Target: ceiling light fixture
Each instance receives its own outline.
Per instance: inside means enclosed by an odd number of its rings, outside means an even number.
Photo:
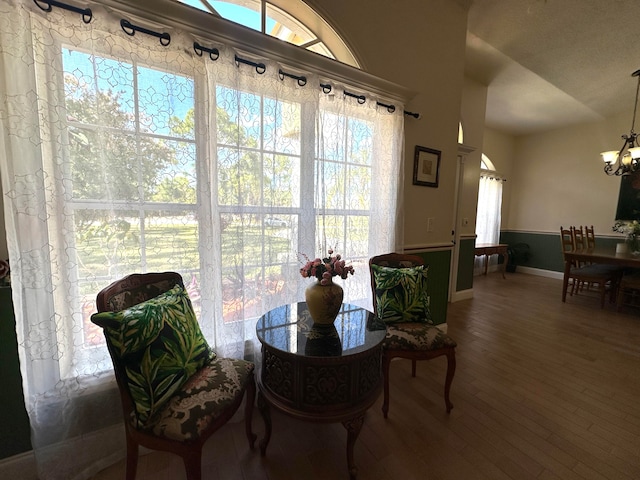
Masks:
[[[632,77],[637,77],[638,81],[636,91],[633,116],[631,128],[629,135],[621,135],[625,142],[619,151],[607,151],[601,153],[602,158],[605,163],[604,170],[607,175],[628,175],[640,169],[640,146],[638,146],[638,135],[634,130],[636,115],[638,104],[638,96],[640,89],[640,69],[632,73]]]

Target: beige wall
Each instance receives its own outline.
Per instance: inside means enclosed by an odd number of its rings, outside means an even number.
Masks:
[[[512,173],[508,182],[511,193],[508,205],[508,217],[502,229],[556,233],[560,226],[593,224],[597,235],[612,234],[611,227],[614,222],[620,183],[619,177],[609,177],[603,173],[603,164],[599,155],[600,151],[620,148],[620,135],[628,131],[631,112],[598,122],[578,125],[544,133],[516,138]]]
[[[370,0],[364,5],[360,2],[346,2],[342,0],[306,0],[309,4],[325,17],[345,39],[354,50],[365,71],[418,92],[406,110],[422,113],[419,121],[407,116],[405,120],[405,246],[451,245],[451,232],[455,195],[457,144],[457,132],[464,79],[464,64],[467,9],[458,2],[447,0],[405,0],[391,4],[386,0]],[[416,145],[442,150],[442,156],[438,188],[412,185],[414,149]],[[433,232],[427,232],[427,220],[434,217]]]

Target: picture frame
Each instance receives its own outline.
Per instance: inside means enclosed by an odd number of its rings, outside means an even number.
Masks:
[[[438,187],[439,173],[441,155],[441,151],[421,146],[416,146],[415,149],[413,179],[413,184],[417,185],[433,187]]]

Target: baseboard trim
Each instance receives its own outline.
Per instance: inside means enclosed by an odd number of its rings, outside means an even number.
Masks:
[[[38,476],[34,453],[33,450],[9,457],[0,460],[0,477],[8,479],[34,480],[38,480]]]
[[[516,272],[520,272],[528,274],[550,278],[558,279],[562,280],[565,274],[562,272],[553,271],[535,268],[522,266],[518,266]]]
[[[466,289],[468,290],[463,290],[455,292],[452,293],[451,298],[451,303],[452,303],[473,298],[473,289]]]

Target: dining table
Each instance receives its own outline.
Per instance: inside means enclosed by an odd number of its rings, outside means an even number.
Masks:
[[[632,253],[624,249],[618,249],[614,246],[597,246],[593,248],[578,249],[564,252],[564,260],[565,262],[564,269],[562,295],[562,301],[565,302],[568,287],[571,268],[573,265],[588,264],[598,264],[640,269],[640,255]]]

